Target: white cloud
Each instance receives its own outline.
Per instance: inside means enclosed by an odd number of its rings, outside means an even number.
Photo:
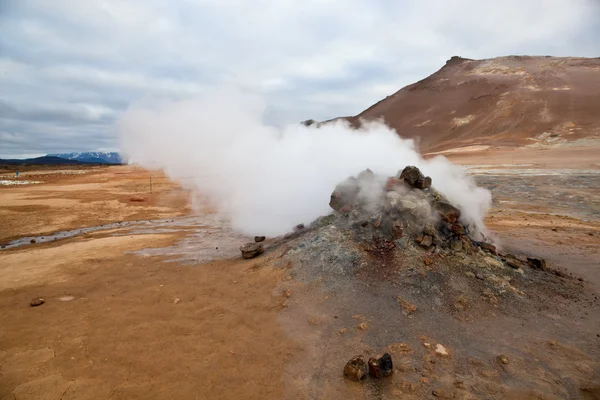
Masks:
[[[271,106],[268,115],[275,122],[321,119],[357,113],[381,98],[438,70],[451,55],[479,58],[518,54],[597,56],[600,39],[600,4],[595,0],[484,0],[366,1],[352,0],[172,0],[102,0],[94,1],[62,0],[8,0],[0,19],[0,101],[31,113],[52,104],[70,120],[74,114],[82,114],[81,123],[61,124],[54,118],[37,120],[20,126],[0,118],[0,130],[14,134],[24,132],[31,138],[52,136],[53,126],[80,138],[81,149],[114,146],[111,121],[132,102],[147,97],[185,97],[201,93],[211,86],[228,84],[268,96]],[[35,152],[28,148],[15,148],[15,152]]]

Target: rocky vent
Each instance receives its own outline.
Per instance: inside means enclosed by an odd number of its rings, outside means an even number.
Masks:
[[[494,246],[481,240],[484,235],[473,226],[469,226],[462,220],[460,210],[449,202],[444,196],[432,187],[432,178],[424,176],[416,166],[407,166],[394,177],[389,178],[378,176],[368,169],[362,172],[356,177],[352,177],[337,186],[331,196],[330,206],[348,218],[348,222],[355,228],[361,228],[372,235],[372,239],[387,241],[394,241],[408,238],[413,239],[423,248],[438,251],[445,249],[470,252],[475,245],[495,253]]]

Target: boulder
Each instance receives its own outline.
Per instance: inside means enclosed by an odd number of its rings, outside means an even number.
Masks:
[[[445,222],[455,224],[460,217],[460,210],[449,203],[441,201],[437,201],[432,204],[434,209]]]
[[[369,371],[370,376],[377,379],[389,376],[393,373],[393,364],[391,356],[389,353],[385,353],[385,354],[370,358],[368,363]]]
[[[260,243],[248,243],[240,247],[240,250],[244,259],[250,259],[256,257],[264,252],[264,248],[262,244]]]
[[[361,356],[355,356],[349,361],[344,368],[344,376],[355,381],[359,381],[365,377],[368,372],[368,368],[366,363]]]
[[[254,239],[256,243],[262,242],[267,238],[264,236],[255,236]]]

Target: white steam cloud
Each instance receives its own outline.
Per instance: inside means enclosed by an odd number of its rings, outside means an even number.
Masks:
[[[261,99],[232,90],[221,90],[199,99],[150,106],[134,105],[121,118],[119,125],[122,150],[128,157],[148,169],[163,169],[168,176],[200,196],[208,198],[213,205],[230,219],[233,229],[246,234],[274,236],[288,232],[297,224],[311,222],[319,216],[328,214],[331,210],[328,205],[331,193],[337,184],[367,168],[378,174],[393,176],[406,165],[415,165],[433,179],[433,186],[461,209],[464,221],[483,229],[482,219],[490,206],[491,196],[487,190],[478,187],[462,168],[440,156],[425,161],[415,149],[413,141],[400,138],[395,131],[381,123],[371,123],[361,130],[353,130],[343,121],[324,125],[307,127],[298,123],[279,128],[266,125],[262,119],[266,107]]]

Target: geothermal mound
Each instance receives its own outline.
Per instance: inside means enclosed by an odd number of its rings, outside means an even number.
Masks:
[[[420,274],[422,283],[427,281],[432,285],[416,291],[415,296],[420,297],[431,288],[448,298],[455,294],[478,299],[468,307],[485,308],[491,303],[497,306],[502,298],[508,301],[517,301],[519,309],[528,305],[540,308],[526,300],[545,299],[560,294],[569,299],[576,282],[567,283],[565,274],[547,267],[543,259],[500,251],[485,234],[483,226],[478,226],[477,221],[469,221],[458,208],[433,187],[435,183],[414,166],[407,166],[394,177],[379,176],[368,169],[339,184],[331,195],[330,205],[335,211],[330,215],[319,218],[308,227],[298,226],[293,233],[287,235],[280,249],[283,262],[293,265],[292,274],[309,282],[321,281],[325,287],[356,284],[356,277],[367,279],[371,282],[384,280],[400,285],[403,279],[416,273]],[[423,296],[424,301],[431,302],[432,296]],[[454,311],[456,307],[453,302],[447,305]],[[542,280],[543,285],[531,285]],[[461,288],[455,291],[458,281]],[[487,304],[481,302],[482,295]]]
[[[584,303],[594,304],[583,293],[582,283],[548,267],[542,259],[503,252],[490,243],[478,226],[434,188],[435,182],[410,165],[393,177],[381,177],[368,170],[339,184],[331,195],[330,205],[336,211],[269,244],[262,259],[283,270],[285,275],[280,285],[284,310],[281,317],[290,334],[306,349],[291,374],[310,376],[316,399],[332,387],[343,393],[354,388],[344,384],[342,371],[349,359],[361,353],[366,359],[375,354],[390,353],[394,359],[395,372],[382,383],[376,380],[362,380],[365,397],[382,398],[381,393],[402,393],[410,398],[453,398],[577,398],[579,388],[594,374],[578,371],[569,349],[558,344],[590,339],[573,331],[570,321],[582,315]],[[548,375],[561,376],[562,384],[548,383]],[[589,358],[578,353],[578,360]]]

